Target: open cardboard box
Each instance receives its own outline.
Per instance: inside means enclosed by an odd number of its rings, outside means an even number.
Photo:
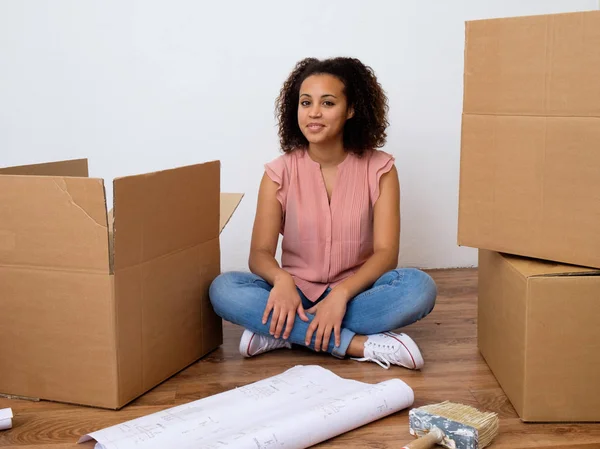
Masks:
[[[115,409],[123,406],[216,348],[222,343],[222,320],[213,312],[208,295],[209,285],[220,272],[219,235],[241,200],[242,194],[220,194],[220,163],[216,161],[114,180],[114,217],[109,220],[103,179],[89,178],[86,159],[0,169],[0,351],[0,393]]]
[[[523,422],[551,422],[600,421],[600,327],[597,322],[600,315],[600,270],[508,255],[486,250],[479,250],[478,348]]]

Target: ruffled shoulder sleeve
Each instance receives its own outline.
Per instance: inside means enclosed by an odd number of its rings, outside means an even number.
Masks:
[[[265,171],[271,180],[279,184],[277,191],[276,196],[282,207],[282,211],[285,213],[287,199],[287,195],[289,187],[289,161],[290,157],[287,153],[273,160],[265,165]]]
[[[380,180],[383,174],[388,173],[392,168],[395,162],[395,158],[392,155],[380,150],[373,150],[370,156],[368,168],[368,172],[369,188],[371,200],[371,204],[375,204],[375,203],[379,197],[380,191]]]

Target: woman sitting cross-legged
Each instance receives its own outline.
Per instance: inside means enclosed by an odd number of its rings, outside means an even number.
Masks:
[[[397,269],[400,231],[399,183],[394,157],[378,148],[385,144],[387,121],[387,99],[372,70],[354,58],[335,58],[322,61],[310,58],[299,62],[284,84],[277,101],[280,140],[284,154],[267,164],[260,186],[249,260],[250,272],[226,272],[216,278],[210,286],[210,298],[215,311],[222,318],[245,328],[240,344],[240,352],[247,357],[297,344],[341,358],[376,362],[386,369],[392,364],[419,370],[425,362],[417,345],[407,334],[391,332],[424,318],[434,307],[437,290],[432,278],[421,270],[410,268]],[[281,267],[275,257],[280,232],[283,236]]]

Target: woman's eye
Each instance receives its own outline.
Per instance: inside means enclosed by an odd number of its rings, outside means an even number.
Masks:
[[[323,104],[326,106],[332,106],[335,104],[330,101],[325,101]]]
[[[301,102],[301,105],[303,106],[307,106],[311,103],[309,101],[305,100]]]

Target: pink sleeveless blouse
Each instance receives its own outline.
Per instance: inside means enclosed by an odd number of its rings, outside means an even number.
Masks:
[[[394,163],[394,156],[379,150],[372,150],[359,157],[351,153],[339,164],[330,203],[319,164],[310,158],[306,150],[298,149],[280,156],[264,166],[267,174],[278,185],[277,198],[281,204],[283,216],[281,225],[282,243],[281,267],[292,275],[297,286],[312,301],[316,301],[328,287],[333,287],[357,271],[373,253],[373,207],[379,196],[379,182],[382,175],[390,171]]]

